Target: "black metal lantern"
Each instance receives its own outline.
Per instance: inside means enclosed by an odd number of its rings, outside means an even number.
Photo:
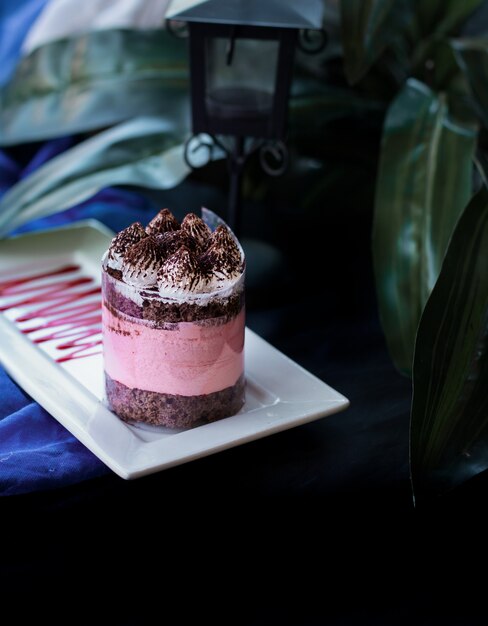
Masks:
[[[194,135],[186,144],[185,159],[193,167],[192,154],[204,145],[210,151],[213,145],[218,146],[227,154],[230,166],[229,223],[235,230],[238,226],[238,217],[240,201],[240,179],[245,162],[250,154],[259,149],[261,165],[267,173],[277,175],[284,171],[287,161],[287,150],[283,140],[285,136],[289,94],[295,48],[299,34],[321,29],[323,6],[322,0],[199,0],[192,2],[185,0],[175,0],[167,16],[169,23],[187,22],[189,31],[192,115],[192,130]],[[230,143],[221,137],[232,137]]]

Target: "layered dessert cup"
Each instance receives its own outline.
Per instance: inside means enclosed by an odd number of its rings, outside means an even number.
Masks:
[[[102,262],[102,317],[105,385],[108,405],[122,420],[176,428],[186,428],[236,414],[244,403],[245,391],[244,364],[244,333],[245,323],[244,290],[245,259],[241,246],[229,228],[210,211],[202,210],[203,219],[192,213],[187,214],[180,224],[169,210],[163,208],[145,228],[140,222],[133,223],[115,236]]]

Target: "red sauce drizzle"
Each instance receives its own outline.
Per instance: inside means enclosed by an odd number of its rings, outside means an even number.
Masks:
[[[101,293],[101,287],[93,286],[94,280],[88,277],[71,277],[65,276],[81,270],[79,265],[67,265],[55,270],[15,279],[0,281],[0,296],[21,296],[8,304],[0,307],[0,313],[20,306],[42,305],[14,319],[18,323],[32,321],[31,325],[20,330],[27,336],[41,330],[52,330],[52,332],[32,341],[37,344],[57,340],[67,340],[56,346],[57,351],[69,351],[55,360],[59,363],[101,353],[101,349],[96,353],[92,349],[102,344],[101,333],[101,304],[99,298],[89,297]],[[39,284],[38,281],[55,278],[48,283]],[[87,289],[79,289],[82,285],[87,285]]]

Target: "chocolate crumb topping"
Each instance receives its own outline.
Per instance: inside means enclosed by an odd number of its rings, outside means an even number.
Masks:
[[[113,238],[109,248],[108,256],[109,260],[115,261],[119,260],[124,256],[127,249],[148,236],[144,228],[140,222],[135,222],[130,225],[121,231]]]
[[[188,213],[184,218],[181,224],[182,230],[187,232],[195,241],[198,247],[202,250],[206,247],[208,241],[211,235],[211,230],[203,221],[200,217],[193,213]]]
[[[146,227],[146,234],[153,235],[176,231],[180,229],[180,225],[170,210],[165,208],[158,212],[158,214],[150,221]]]
[[[182,230],[178,230],[173,232],[167,232],[156,236],[156,241],[160,247],[163,259],[167,259],[177,251],[183,245],[193,253],[197,252],[197,245],[195,241],[188,232]]]
[[[163,263],[157,278],[158,286],[161,291],[170,290],[168,291],[183,289],[191,292],[195,292],[199,291],[205,281],[204,277],[196,260],[188,248],[183,245]]]
[[[205,253],[199,259],[200,264],[205,274],[212,274],[221,275],[226,278],[230,278],[242,271],[241,255],[237,245],[229,230],[225,226],[221,225],[211,234],[208,247]]]

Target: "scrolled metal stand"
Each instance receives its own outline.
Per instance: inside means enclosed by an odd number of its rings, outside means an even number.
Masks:
[[[197,169],[204,166],[216,157],[217,152],[223,152],[227,159],[229,174],[229,188],[227,222],[234,232],[239,236],[241,223],[242,185],[242,179],[245,166],[250,156],[259,151],[259,162],[263,171],[270,176],[281,176],[286,170],[289,159],[287,146],[283,141],[246,138],[242,136],[227,137],[225,138],[207,134],[197,134],[190,137],[186,142],[184,152],[184,160],[191,169]]]
[[[317,30],[304,29],[299,32],[297,43],[299,49],[308,54],[318,54],[324,50],[328,43],[328,36],[324,29]]]

